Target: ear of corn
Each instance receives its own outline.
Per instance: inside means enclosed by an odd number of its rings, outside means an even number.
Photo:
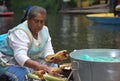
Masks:
[[[47,81],[66,81],[67,78],[62,78],[53,76],[46,73],[46,74],[43,75],[43,78]],[[28,73],[28,77],[29,77],[36,80],[41,80],[41,78],[38,78],[40,77],[33,73]]]
[[[33,78],[31,79],[41,80],[38,76],[32,73],[28,73],[28,77]]]
[[[66,81],[66,78],[61,78],[53,76],[48,74],[44,74],[43,76],[46,81]]]

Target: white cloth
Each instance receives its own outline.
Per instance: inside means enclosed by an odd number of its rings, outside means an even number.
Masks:
[[[9,43],[12,48],[14,52],[14,56],[19,65],[24,66],[24,63],[29,59],[30,59],[27,55],[28,48],[30,41],[27,35],[24,31],[20,30],[17,30],[13,32],[9,35]],[[49,35],[49,38],[44,50],[45,56],[49,55],[50,54],[54,54],[54,52],[51,42],[51,38]],[[34,39],[36,41],[33,43],[39,44],[40,43],[39,39],[41,38],[38,38],[38,40]]]

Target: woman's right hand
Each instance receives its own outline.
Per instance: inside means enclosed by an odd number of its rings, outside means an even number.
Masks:
[[[52,67],[49,67],[46,65],[45,64],[43,70],[47,72],[48,74],[52,74],[53,72],[52,71]]]
[[[63,71],[59,68],[56,68],[45,66],[44,70],[49,74],[54,75],[59,74]]]

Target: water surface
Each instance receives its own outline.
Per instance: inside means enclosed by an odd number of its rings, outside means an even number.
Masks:
[[[55,52],[65,49],[69,51],[70,52],[76,49],[80,49],[95,48],[119,48],[120,46],[120,38],[119,33],[120,29],[119,25],[116,25],[94,24],[92,21],[88,20],[84,14],[48,14],[46,22],[47,27],[48,26],[50,33],[50,34],[52,38],[52,42]],[[23,14],[19,13],[14,13],[16,14],[12,17],[0,17],[0,34],[5,33],[9,30],[8,29],[12,28],[18,24],[19,24],[21,19],[22,19]]]

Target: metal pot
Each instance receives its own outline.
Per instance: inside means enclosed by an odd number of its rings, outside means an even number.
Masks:
[[[83,60],[80,59],[82,55],[85,55],[86,54],[94,58],[99,56],[101,57],[105,57],[119,59],[120,57],[120,50],[116,49],[83,49],[81,50],[77,50],[70,53],[70,56],[72,64],[73,75],[74,81],[120,81],[120,61],[116,61],[118,62],[114,61],[113,62],[111,61],[104,61],[104,62],[85,60],[81,59]]]

